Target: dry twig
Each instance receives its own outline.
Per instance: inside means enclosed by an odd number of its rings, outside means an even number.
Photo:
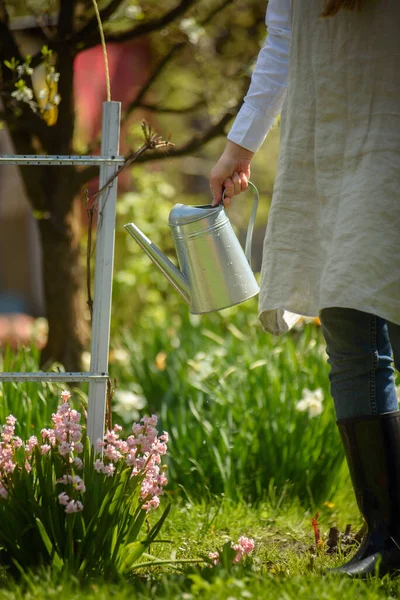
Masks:
[[[169,140],[165,140],[155,132],[153,132],[151,126],[143,120],[142,125],[142,129],[144,137],[144,144],[136,151],[131,153],[126,157],[124,162],[102,186],[102,187],[90,196],[87,189],[84,190],[86,207],[88,218],[88,239],[87,244],[86,267],[87,297],[87,304],[89,308],[91,322],[93,315],[93,301],[91,291],[91,259],[93,254],[92,247],[92,233],[94,216],[97,210],[100,196],[121,173],[125,169],[129,166],[140,156],[149,150],[167,149],[175,145]],[[102,213],[100,212],[98,226],[101,227],[101,219]],[[106,197],[102,206],[104,207],[107,200]]]

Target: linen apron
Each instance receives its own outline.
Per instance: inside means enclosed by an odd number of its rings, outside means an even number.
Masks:
[[[360,12],[340,11],[334,18],[319,18],[326,0],[292,0],[292,30],[288,87],[281,115],[281,144],[276,178],[264,245],[259,306],[260,320],[265,330],[279,335],[291,328],[300,315],[317,316],[322,308],[344,307],[372,313],[400,325],[400,2],[396,0],[369,0]]]

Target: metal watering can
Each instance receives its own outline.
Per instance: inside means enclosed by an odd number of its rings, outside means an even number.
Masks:
[[[243,302],[254,296],[260,291],[251,267],[251,251],[253,230],[258,206],[258,192],[253,183],[249,182],[254,191],[253,207],[248,227],[244,253],[224,209],[223,202],[217,206],[206,205],[196,206],[177,204],[171,209],[169,221],[181,271],[160,251],[134,223],[128,223],[124,227],[178,291],[189,305],[190,313],[197,314],[218,311]]]

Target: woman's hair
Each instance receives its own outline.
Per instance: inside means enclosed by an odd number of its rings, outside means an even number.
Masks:
[[[324,17],[328,17],[336,15],[341,9],[344,9],[353,11],[358,10],[364,5],[366,0],[328,0],[325,8],[321,16]]]

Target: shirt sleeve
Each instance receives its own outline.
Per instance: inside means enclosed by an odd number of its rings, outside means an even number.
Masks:
[[[264,47],[260,51],[252,77],[249,89],[244,99],[244,103],[239,111],[228,135],[228,139],[253,152],[258,150],[280,111],[284,100],[287,86],[289,66],[289,53],[291,32],[290,13],[290,6],[291,0],[269,0],[266,16],[266,24],[268,33]]]

